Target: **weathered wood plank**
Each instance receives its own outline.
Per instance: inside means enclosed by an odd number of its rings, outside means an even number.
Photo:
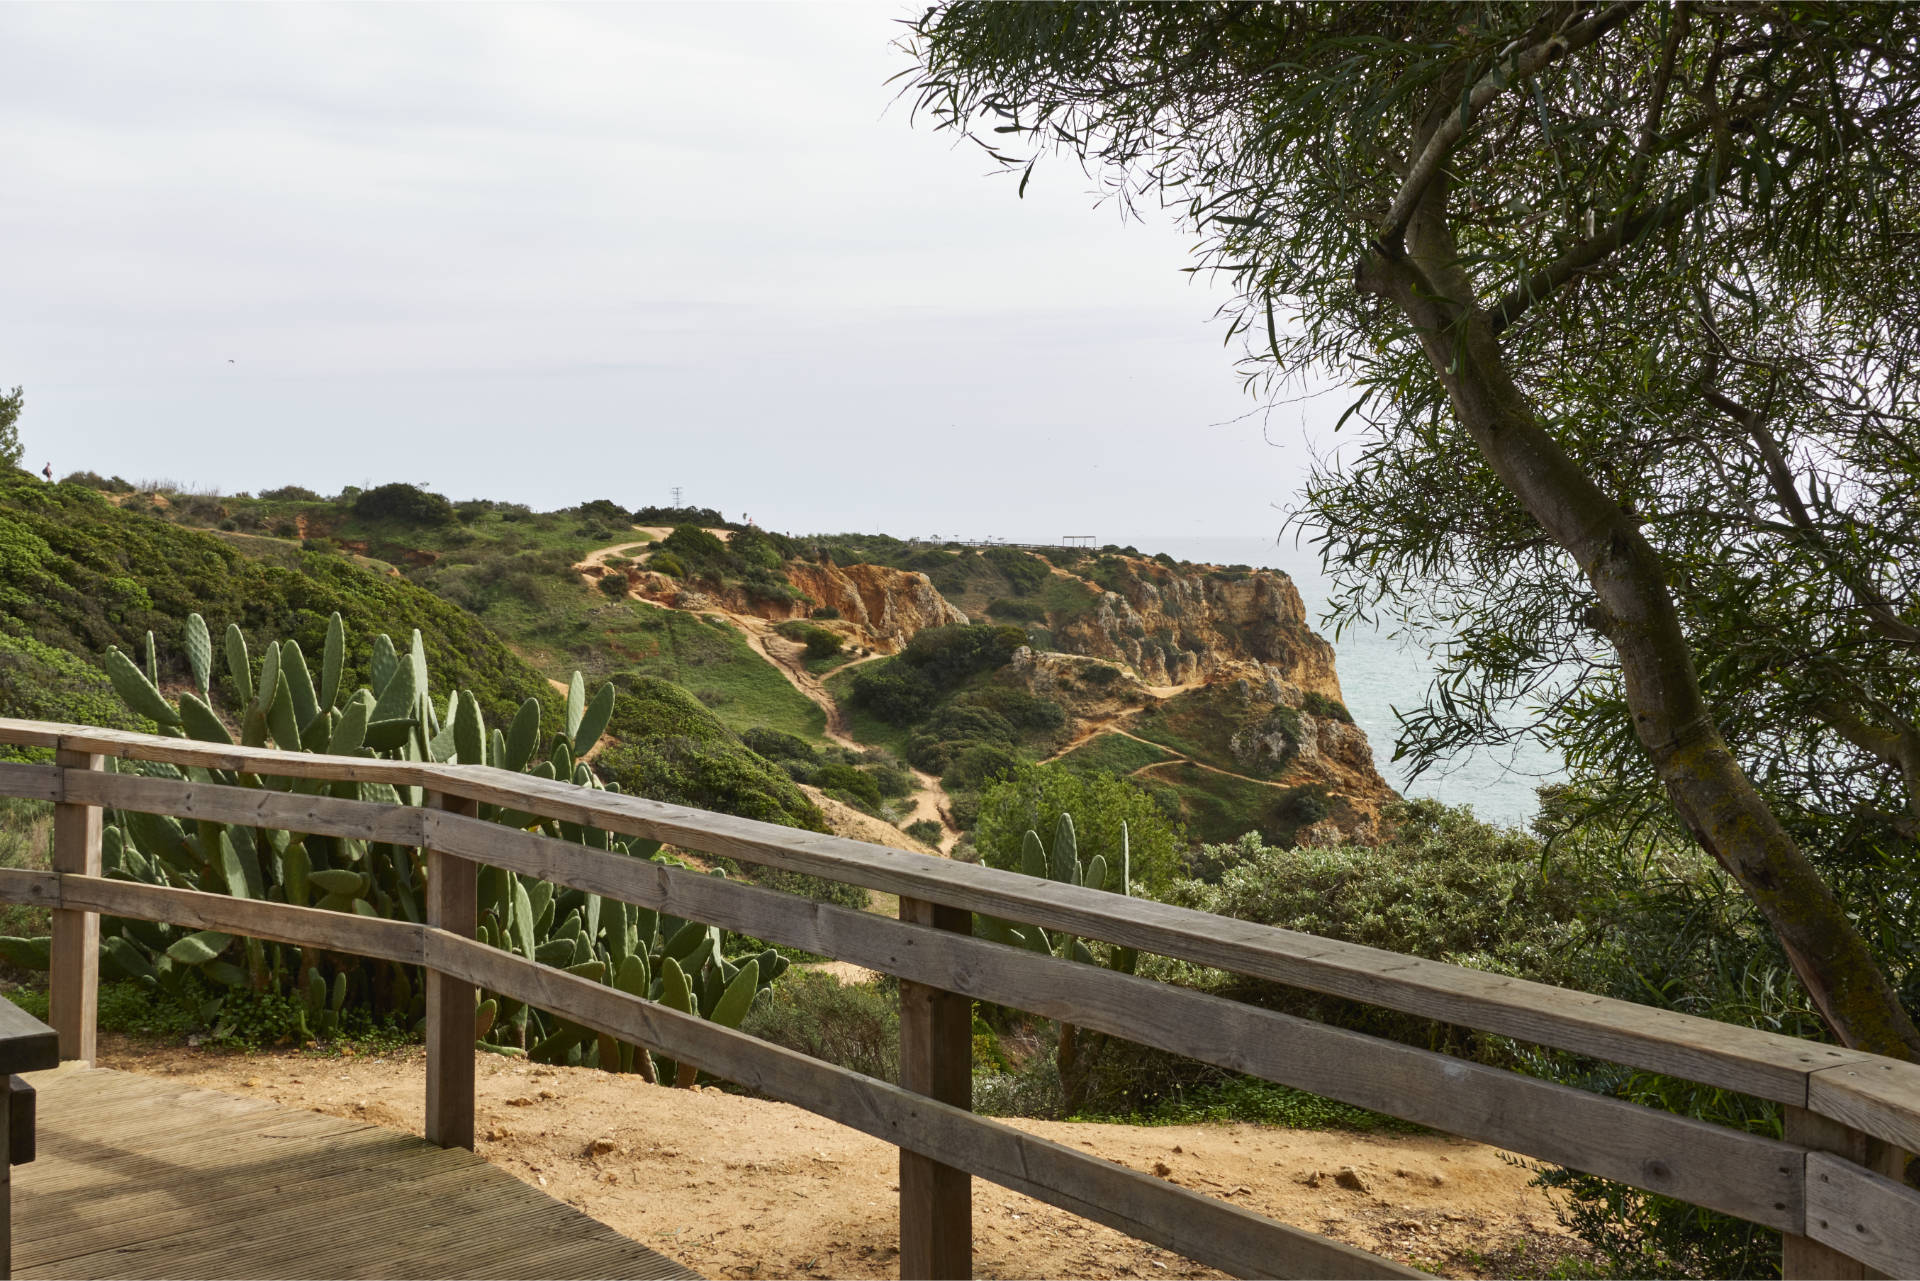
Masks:
[[[1920,1150],[1920,1113],[1913,1110],[1913,1100],[1920,1097],[1920,1064],[1877,1057],[1820,1070],[1811,1076],[1806,1107],[1911,1152]]]
[[[169,887],[70,875],[62,878],[62,901],[92,912],[179,924],[279,942],[299,944],[411,964],[421,964],[425,927],[411,923]]]
[[[0,718],[0,743],[18,746],[42,748],[59,748],[60,736],[63,731],[79,728],[74,726],[9,718]]]
[[[425,1137],[443,1147],[473,1148],[475,1123],[475,986],[454,976],[429,970],[425,980],[427,1069],[425,1119]],[[427,925],[467,939],[475,935],[477,916],[477,866],[473,862],[428,846]],[[429,806],[469,817],[477,814],[478,802],[429,792]]]
[[[275,776],[387,782],[396,785],[433,786],[436,767],[416,762],[377,760],[312,753],[288,753],[273,749],[208,743],[195,740],[84,726],[44,724],[0,718],[0,742],[34,746],[51,746],[112,757]]]
[[[527,1186],[465,1150],[435,1148],[416,1138],[350,1121],[113,1073],[73,1071],[42,1079],[42,1088],[57,1097],[48,1149],[15,1190],[39,1240],[20,1245],[20,1275],[261,1277],[495,1275],[486,1259],[523,1257],[528,1238],[567,1245],[543,1253],[547,1267],[520,1270],[523,1275],[687,1278],[686,1270]],[[126,1149],[127,1140],[150,1141],[154,1123],[175,1120],[183,1110],[208,1116],[222,1132],[210,1142],[197,1142],[188,1126],[140,1152]],[[235,1115],[218,1109],[225,1102],[250,1113],[251,1130],[229,1130]],[[112,1124],[100,1127],[100,1112],[110,1112]]]
[[[1890,1277],[1920,1277],[1920,1192],[1831,1154],[1818,1152],[1807,1156],[1807,1236]]]
[[[4,796],[55,802],[60,800],[64,771],[59,765],[0,762],[0,796]]]
[[[1863,1281],[1866,1272],[1860,1262],[1817,1239],[1789,1231],[1782,1236],[1782,1278],[1786,1281],[1821,1278],[1830,1281]],[[1858,1163],[1866,1158],[1867,1136],[1839,1122],[1803,1108],[1784,1107],[1784,1139],[1809,1150],[1837,1155],[1847,1161]],[[1800,1162],[1802,1179],[1808,1179],[1805,1156]]]
[[[619,794],[604,793],[483,767],[443,767],[443,790],[750,862],[785,868],[1106,941],[1684,1077],[1801,1106],[1809,1070],[1867,1058],[1852,1051],[1606,998],[1152,902],[1026,878],[1018,874]]]
[[[1292,1085],[1477,1140],[1707,1206],[1785,1230],[1798,1230],[1801,1219],[1800,1153],[1772,1140],[1137,977],[901,922],[660,864],[589,850],[540,836],[478,823],[440,826],[433,838],[505,867],[962,993],[1088,1027],[1237,1071]]]
[[[0,1075],[43,1070],[56,1067],[59,1061],[58,1038],[54,1030],[10,1001],[0,1001]]]
[[[447,1158],[441,1150],[389,1131],[391,1141],[376,1151],[365,1148],[329,1150],[337,1137],[317,1134],[278,1153],[257,1142],[232,1144],[206,1152],[165,1150],[166,1165],[191,1175],[191,1181],[158,1195],[127,1196],[125,1182],[103,1183],[61,1203],[40,1208],[35,1216],[48,1221],[20,1238],[19,1249],[43,1266],[65,1259],[141,1245],[179,1235],[184,1215],[199,1225],[246,1222],[295,1202],[318,1220],[331,1199],[357,1199],[379,1194],[379,1182],[408,1180],[448,1170],[468,1172],[471,1164]],[[150,1159],[142,1168],[150,1175],[157,1166]]]
[[[1136,900],[1118,912],[1108,896],[1074,887],[1037,887],[1014,874],[561,783],[483,767],[333,759],[200,744],[146,735],[0,721],[0,741],[44,741],[49,728],[76,748],[226,768],[404,782],[743,859],[853,882],[901,895],[1032,922],[1078,934],[1670,1073],[1798,1106],[1806,1104],[1805,1075],[1816,1068],[1867,1059],[1853,1052],[1625,1003]],[[1920,1098],[1889,1105],[1920,1117]]]
[[[435,932],[428,934],[428,964],[622,1040],[633,1041],[868,1134],[1237,1275],[1334,1277],[1419,1275],[1386,1260],[904,1090],[600,984],[467,940]]]
[[[22,903],[57,908],[59,901],[59,872],[20,868],[0,868],[0,902]]]
[[[99,921],[97,913],[70,908],[64,901],[51,914],[52,932],[49,978],[50,1021],[58,1035],[61,1059],[92,1062],[96,1051],[99,942]],[[62,769],[62,799],[54,806],[52,868],[56,873],[98,876],[101,870],[103,825],[101,810],[70,793],[72,783],[102,777],[103,760],[98,754],[57,749],[55,764]]]
[[[971,1178],[968,1172],[903,1148],[899,1153],[900,1277],[937,1281],[972,1277],[972,1219]],[[971,1107],[971,1001],[962,995],[910,979],[900,982],[900,1086],[963,1111]],[[900,919],[915,925],[964,934],[971,933],[971,913],[913,899],[900,900]]]
[[[3,1102],[6,1113],[6,1132],[0,1139],[0,1160],[12,1165],[30,1164],[36,1160],[36,1090],[20,1075],[7,1075],[0,1082],[0,1093],[5,1093]]]
[[[92,805],[170,814],[184,819],[212,821],[405,845],[420,845],[423,810],[419,807],[347,800],[328,796],[311,796],[238,786],[190,782],[125,774],[102,774],[86,777],[68,773],[64,790],[68,798]]]
[[[479,767],[348,760],[339,770],[322,758],[190,744],[172,738],[0,721],[0,741],[46,742],[49,727],[69,750],[100,750],[204,765],[288,774],[322,769],[331,776],[380,778],[503,803],[619,831],[670,839],[697,849],[855,882],[910,897],[1027,921],[1207,964],[1663,1071],[1800,1106],[1809,1104],[1807,1075],[1823,1068],[1874,1063],[1871,1056],[1544,986],[1167,907],[1063,886],[1036,886],[1024,877],[922,856]],[[1849,1123],[1909,1147],[1920,1124],[1920,1087],[1900,1079],[1889,1088],[1855,1094]]]
[[[11,1160],[0,1156],[0,1281],[9,1281],[12,1276],[13,1244],[12,1217]],[[0,1076],[0,1154],[9,1153],[13,1142],[10,1098],[11,1078]]]

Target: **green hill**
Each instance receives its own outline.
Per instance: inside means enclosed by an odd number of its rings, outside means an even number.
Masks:
[[[217,636],[234,622],[253,640],[294,638],[307,653],[319,653],[328,616],[338,611],[355,646],[347,653],[351,679],[365,679],[371,636],[381,631],[403,639],[416,627],[422,635],[437,693],[458,686],[475,692],[491,720],[503,724],[527,697],[539,697],[557,731],[562,704],[547,680],[571,670],[542,672],[519,656],[482,620],[396,573],[369,567],[349,555],[275,538],[246,538],[174,524],[149,504],[114,505],[96,489],[77,484],[46,485],[22,472],[0,474],[0,714],[135,728],[92,661],[111,644],[135,652],[150,630],[159,644],[163,682],[188,680],[179,635],[187,614],[198,611]],[[627,680],[608,732],[618,742],[605,771],[636,793],[823,831],[819,812],[781,771],[744,748],[725,724],[699,704],[640,676]]]

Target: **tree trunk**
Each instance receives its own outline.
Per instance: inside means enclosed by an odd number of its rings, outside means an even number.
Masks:
[[[1461,268],[1445,221],[1446,179],[1432,183],[1408,229],[1409,255],[1372,252],[1360,268],[1358,286],[1392,300],[1411,321],[1459,422],[1505,486],[1514,493],[1545,532],[1574,557],[1599,599],[1601,627],[1617,652],[1636,733],[1688,830],[1737,881],[1770,923],[1817,1008],[1845,1045],[1902,1059],[1920,1059],[1920,1036],[1869,947],[1832,892],[1743,772],[1719,733],[1702,696],[1690,651],[1660,558],[1629,516],[1591,480],[1548,432],[1512,378],[1494,333]]]

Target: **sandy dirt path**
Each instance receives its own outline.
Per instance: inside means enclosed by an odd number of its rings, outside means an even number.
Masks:
[[[849,734],[846,715],[821,680],[804,666],[804,646],[779,635],[773,623],[755,616],[722,614],[741,630],[750,646],[777,669],[797,691],[821,708],[826,716],[826,738],[855,752],[870,750]],[[949,815],[950,802],[938,778],[917,768],[907,765],[920,790],[912,795],[913,808],[902,823],[930,820],[941,826],[943,834],[937,849],[948,853],[961,834]],[[841,666],[839,672],[886,655],[874,654]]]
[[[869,748],[848,734],[845,714],[819,679],[806,668],[801,657],[805,647],[778,634],[772,621],[712,608],[704,611],[726,619],[743,634],[750,648],[772,665],[797,691],[821,708],[826,716],[825,737],[841,747],[862,752]],[[950,802],[937,777],[907,765],[919,787],[903,824],[930,819],[943,829],[938,851],[949,852],[961,834],[949,815]],[[607,559],[663,539],[672,531],[665,527],[633,526],[634,531],[650,535],[650,542],[626,542],[595,549],[573,567],[590,587]],[[887,656],[872,653],[842,666],[841,670]],[[731,538],[732,530],[707,530],[724,541]],[[551,685],[565,694],[566,684],[549,678]],[[629,591],[629,599],[640,599],[639,594]]]
[[[484,1054],[477,1061],[478,1151],[503,1169],[711,1278],[797,1277],[889,1278],[897,1275],[897,1157],[893,1147],[786,1105],[711,1090],[674,1091],[594,1070],[544,1067]],[[1422,1267],[1458,1276],[1501,1275],[1538,1267],[1572,1249],[1545,1194],[1491,1148],[1445,1137],[1284,1130],[1250,1125],[1144,1127],[1015,1121],[1017,1126],[1291,1223]],[[384,1060],[295,1054],[219,1055],[183,1049],[132,1048],[109,1036],[99,1063],[421,1133],[425,1060],[418,1050]],[[1210,1277],[1220,1275],[1165,1251],[987,1183],[975,1180],[976,1277]]]

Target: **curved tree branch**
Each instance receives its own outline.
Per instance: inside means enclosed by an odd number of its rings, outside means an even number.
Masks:
[[[1426,190],[1481,109],[1505,90],[1545,69],[1554,62],[1587,45],[1626,20],[1640,5],[1640,0],[1629,0],[1611,5],[1591,18],[1572,24],[1544,40],[1513,52],[1474,84],[1458,110],[1449,110],[1415,158],[1388,212],[1377,243],[1388,255],[1397,255],[1408,225]]]

